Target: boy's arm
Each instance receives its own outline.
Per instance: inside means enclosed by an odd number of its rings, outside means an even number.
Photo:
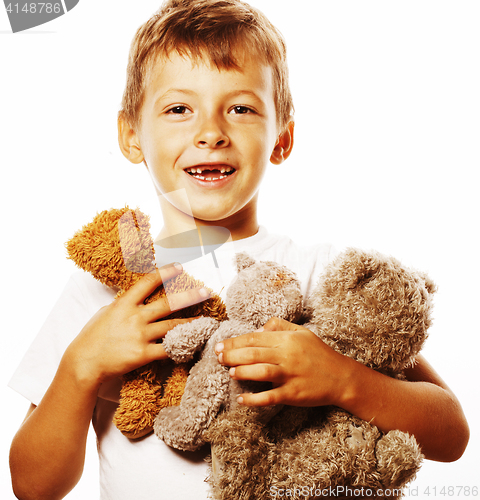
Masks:
[[[275,387],[271,390],[256,394],[242,394],[243,403],[247,405],[260,406],[280,403],[301,406],[337,405],[365,420],[371,422],[385,432],[398,429],[414,435],[427,459],[447,462],[457,460],[463,453],[469,440],[469,428],[457,398],[423,357],[419,356],[417,366],[407,371],[408,382],[388,377],[334,351],[307,329],[278,319],[272,319],[264,327],[264,332],[256,332],[224,341],[216,350],[221,363],[232,367],[230,374],[234,379],[271,381]]]
[[[10,452],[10,466],[14,493],[19,500],[41,498],[61,499],[76,485],[83,471],[87,435],[96,400],[96,390],[83,385],[63,360],[53,381],[38,407],[31,406],[26,418],[13,440]]]
[[[158,272],[147,275],[129,290],[111,304],[99,310],[69,346],[63,356],[53,381],[36,409],[31,409],[12,442],[10,453],[10,464],[14,493],[20,499],[62,499],[75,485],[82,475],[88,430],[96,402],[99,387],[105,381],[121,375],[157,359],[167,358],[163,345],[157,343],[171,328],[190,319],[157,321],[174,311],[208,298],[199,290],[190,290],[144,305],[143,301],[161,284],[162,278],[171,279],[182,271],[171,266],[162,269],[162,275]]]

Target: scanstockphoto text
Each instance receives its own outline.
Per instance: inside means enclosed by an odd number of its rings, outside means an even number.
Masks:
[[[390,497],[395,498],[402,495],[405,497],[437,498],[446,497],[477,497],[479,494],[479,486],[451,486],[430,486],[420,487],[416,486],[402,490],[393,488],[389,489],[377,489],[362,487],[356,487],[340,486],[324,488],[318,488],[310,486],[299,486],[292,488],[280,488],[275,486],[271,486],[269,492],[271,498],[310,498],[314,497],[339,498],[349,497],[368,498],[376,498],[374,497],[386,498]]]

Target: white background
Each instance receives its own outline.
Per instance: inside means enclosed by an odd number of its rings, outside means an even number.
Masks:
[[[440,288],[435,300],[435,320],[424,353],[461,400],[471,428],[471,443],[461,460],[451,464],[426,462],[410,492],[420,498],[441,498],[442,486],[478,486],[479,405],[478,314],[480,272],[478,264],[480,131],[480,4],[476,1],[426,1],[252,0],[282,31],[288,42],[292,89],[296,108],[296,142],[294,152],[284,166],[271,166],[261,193],[260,221],[272,232],[286,233],[301,242],[329,240],[339,247],[347,245],[375,248],[429,273]],[[135,30],[160,5],[157,1],[82,0],[71,12],[56,20],[23,33],[12,34],[5,11],[0,5],[0,116],[2,312],[1,391],[3,425],[0,463],[1,499],[13,498],[9,485],[8,448],[29,404],[5,385],[75,267],[65,257],[64,242],[99,210],[129,204],[151,214],[154,231],[161,225],[154,192],[144,166],[130,164],[121,156],[116,139],[116,115],[121,97],[128,47]],[[91,436],[84,477],[68,499],[98,498],[94,435]]]

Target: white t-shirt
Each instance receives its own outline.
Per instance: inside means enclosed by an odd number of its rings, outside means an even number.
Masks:
[[[207,446],[196,452],[182,452],[169,448],[153,434],[138,440],[130,440],[121,434],[111,422],[118,402],[121,383],[119,378],[103,385],[100,390],[92,421],[97,436],[100,467],[101,500],[204,499],[208,498],[207,467],[205,460],[210,451]],[[55,306],[25,355],[10,382],[9,386],[35,404],[39,404],[54,376],[65,349],[99,308],[109,304],[115,296],[115,292],[97,281],[87,273],[80,271],[72,275]],[[271,260],[287,266],[296,273],[301,282],[303,295],[307,296],[326,263],[333,257],[331,245],[320,245],[300,248],[287,237],[269,234],[264,227],[260,227],[259,232],[250,238],[227,243],[193,260],[189,257],[172,259],[181,262],[186,271],[225,298],[226,289],[235,276],[234,253],[245,251],[256,260]],[[157,246],[156,250],[159,255],[163,252]]]

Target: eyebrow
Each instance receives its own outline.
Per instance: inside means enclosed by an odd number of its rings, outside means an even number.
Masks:
[[[183,94],[189,96],[194,96],[199,95],[195,91],[187,89],[175,88],[171,88],[157,98],[155,100],[155,104],[164,99],[169,97],[170,94]],[[263,101],[258,95],[258,94],[250,90],[235,90],[230,92],[225,95],[226,98],[230,98],[239,96],[246,95],[250,96],[254,98],[258,101],[263,103]]]
[[[186,89],[173,88],[169,89],[164,93],[155,99],[155,104],[156,104],[161,100],[167,98],[171,94],[178,94],[178,93],[187,95],[191,96],[196,95],[196,92]]]
[[[248,90],[239,90],[237,91],[233,91],[227,94],[226,97],[230,98],[239,96],[246,95],[250,96],[263,103],[263,99],[256,93],[252,91]]]

